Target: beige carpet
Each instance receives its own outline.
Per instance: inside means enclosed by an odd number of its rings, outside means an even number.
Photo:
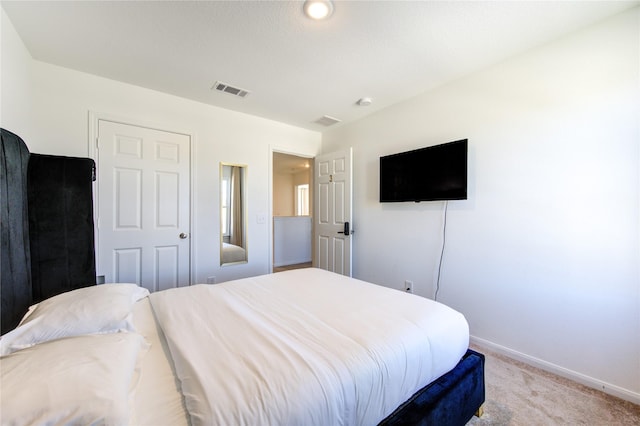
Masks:
[[[640,406],[611,396],[501,355],[480,347],[472,346],[472,349],[485,354],[485,378],[486,400],[484,406],[484,413],[481,418],[474,417],[466,426],[507,425],[540,426],[555,425],[588,425],[592,426],[619,425],[640,426]]]

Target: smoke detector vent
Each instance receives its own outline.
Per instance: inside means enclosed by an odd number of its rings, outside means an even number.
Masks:
[[[217,81],[212,88],[213,89],[236,96],[244,98],[251,93],[247,90],[235,87],[219,81]]]
[[[324,126],[330,126],[335,124],[341,122],[339,119],[325,115],[319,119],[313,122]]]

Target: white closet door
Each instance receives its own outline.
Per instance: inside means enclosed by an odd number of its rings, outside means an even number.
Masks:
[[[121,282],[136,283],[152,291],[190,285],[190,245],[189,241],[190,225],[190,136],[103,120],[99,120],[98,163],[98,274],[105,275],[105,282]]]

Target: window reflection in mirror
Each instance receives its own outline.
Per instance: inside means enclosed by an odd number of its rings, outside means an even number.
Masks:
[[[243,165],[221,163],[220,168],[220,183],[221,181],[220,196],[221,233],[220,246],[220,265],[226,265],[247,263],[246,201],[246,171],[247,167]]]

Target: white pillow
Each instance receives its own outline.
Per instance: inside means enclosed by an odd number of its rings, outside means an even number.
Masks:
[[[129,423],[129,400],[139,355],[146,353],[140,349],[147,347],[142,336],[134,333],[119,333],[104,335],[87,335],[56,340],[19,351],[0,359],[0,369],[2,380],[2,396],[0,406],[3,425],[24,425],[31,424],[124,425]]]
[[[132,321],[132,308],[137,301],[149,295],[148,290],[133,284],[102,284],[78,289],[57,295],[38,304],[31,308],[18,327],[0,338],[0,355],[5,355],[47,341],[66,337],[90,334],[101,334],[128,331],[135,331]]]

